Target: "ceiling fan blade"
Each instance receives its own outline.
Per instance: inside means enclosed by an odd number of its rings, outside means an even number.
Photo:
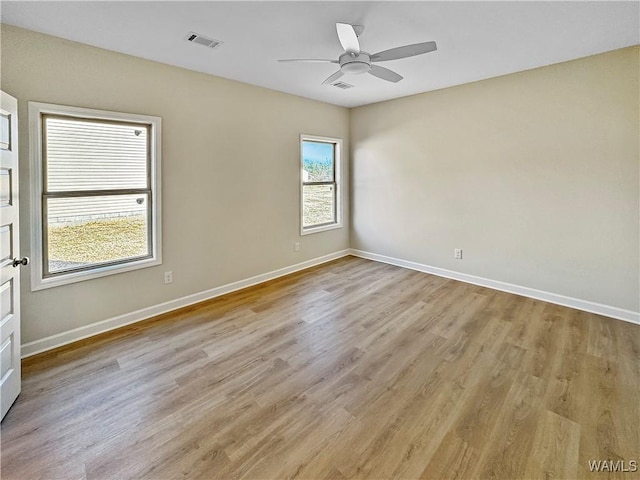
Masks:
[[[341,70],[339,70],[333,74],[326,79],[322,82],[322,85],[330,84],[332,82],[336,80],[344,75]]]
[[[368,73],[379,78],[395,83],[403,79],[403,77],[395,72],[386,68],[375,65],[372,65]]]
[[[353,26],[349,24],[341,23],[336,23],[336,28],[339,40],[344,50],[348,53],[352,53],[356,54],[356,55],[360,53],[360,48],[358,38]]]
[[[281,59],[277,61],[280,62],[296,62],[317,63],[333,63],[337,64],[340,63],[336,60],[322,59]]]
[[[372,62],[376,62],[400,59],[423,54],[435,51],[437,48],[435,41],[420,43],[398,47],[373,54],[370,58]]]

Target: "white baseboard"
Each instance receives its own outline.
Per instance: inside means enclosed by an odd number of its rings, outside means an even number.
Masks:
[[[350,250],[346,249],[276,270],[197,293],[115,317],[77,328],[41,339],[26,343],[21,346],[21,354],[24,358],[102,333],[162,314],[261,283],[324,263],[349,255]]]
[[[640,313],[615,307],[570,297],[512,284],[440,268],[405,260],[350,248],[350,255],[389,264],[460,281],[519,295],[601,315],[633,323],[640,324]]]

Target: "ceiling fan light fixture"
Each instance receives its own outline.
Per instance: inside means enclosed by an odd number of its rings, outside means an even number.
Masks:
[[[368,63],[357,61],[344,64],[341,68],[342,72],[348,74],[360,74],[365,73],[369,71],[371,67]]]
[[[359,55],[354,55],[346,53],[340,56],[339,61],[342,72],[346,74],[360,74],[368,72],[371,68],[370,55],[362,51]]]

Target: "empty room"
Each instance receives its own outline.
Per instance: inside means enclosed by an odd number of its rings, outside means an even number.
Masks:
[[[505,479],[638,479],[640,469],[640,2],[200,1],[2,1],[0,7],[0,371],[0,473],[3,479]]]

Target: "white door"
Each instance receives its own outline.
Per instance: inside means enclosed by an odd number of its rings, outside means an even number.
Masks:
[[[3,418],[19,394],[21,387],[20,332],[20,266],[28,263],[28,259],[19,259],[18,182],[18,169],[17,100],[4,92],[0,92],[0,267],[0,408],[1,418]]]

